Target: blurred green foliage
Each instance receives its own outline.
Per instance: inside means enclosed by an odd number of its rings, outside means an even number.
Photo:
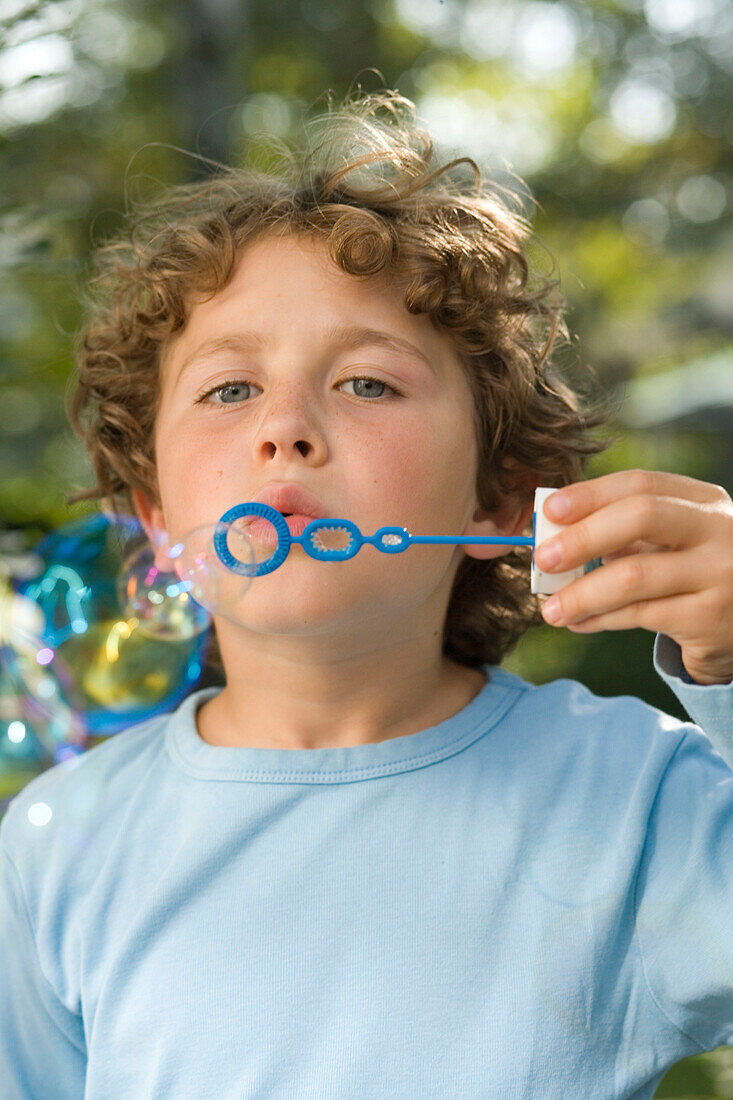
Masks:
[[[528,210],[537,236],[529,250],[543,273],[550,274],[552,254],[567,300],[572,342],[557,353],[569,376],[608,392],[730,347],[732,115],[733,13],[722,0],[686,4],[663,0],[555,0],[547,2],[508,0],[258,0],[161,0],[154,6],[135,0],[0,0],[0,523],[42,531],[91,510],[63,503],[76,486],[91,485],[91,469],[66,420],[72,334],[79,321],[79,296],[91,247],[116,230],[128,205],[156,185],[198,178],[206,169],[189,152],[220,160],[263,159],[259,131],[296,139],[303,118],[324,108],[327,88],[340,98],[357,80],[368,91],[386,84],[413,99],[445,159],[466,153],[505,184],[507,164],[522,178],[537,204]],[[600,695],[634,694],[678,717],[687,717],[652,669],[652,636],[642,630],[583,636],[542,627],[526,636],[505,664],[536,683],[563,676],[579,679]],[[731,450],[693,420],[686,430],[624,430],[618,444],[591,464],[590,477],[633,466],[674,471],[731,486]],[[657,1097],[733,1097],[729,1050],[686,1060],[667,1074]]]

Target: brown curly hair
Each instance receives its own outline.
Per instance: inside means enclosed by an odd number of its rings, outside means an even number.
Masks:
[[[265,234],[307,233],[326,241],[333,262],[355,278],[385,274],[399,291],[410,314],[427,314],[437,329],[450,334],[472,388],[479,455],[477,494],[481,506],[492,513],[510,495],[519,507],[531,503],[536,485],[556,487],[581,480],[588,459],[616,441],[593,438],[590,431],[610,418],[606,402],[586,403],[548,360],[558,335],[568,340],[563,297],[553,293],[560,280],[536,279],[522,245],[531,232],[529,221],[503,201],[499,184],[483,182],[478,165],[468,156],[437,165],[430,133],[415,126],[415,104],[394,90],[345,97],[335,110],[329,96],[328,110],[303,124],[306,135],[314,138],[295,151],[273,137],[270,146],[283,160],[279,169],[220,165],[204,180],[166,188],[160,198],[139,203],[127,221],[127,230],[96,249],[89,286],[81,293],[86,314],[74,340],[75,387],[68,416],[91,458],[97,484],[68,498],[68,503],[101,498],[112,514],[135,515],[130,489],[137,488],[160,505],[153,442],[159,395],[159,365],[169,340],[186,325],[194,294],[214,295],[227,283],[242,247]],[[520,547],[490,561],[464,557],[456,572],[444,623],[443,654],[469,668],[500,663],[530,626],[542,624],[539,599],[528,591],[530,547]],[[213,630],[208,663],[223,672]],[[471,167],[469,187],[453,171],[462,164]]]

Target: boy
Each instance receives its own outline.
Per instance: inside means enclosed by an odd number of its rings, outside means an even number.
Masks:
[[[133,503],[151,539],[213,523],[232,504],[268,495],[283,512],[307,509],[352,519],[364,533],[396,524],[414,533],[517,534],[530,525],[534,484],[567,484],[560,570],[603,556],[604,566],[562,590],[555,622],[577,630],[629,629],[657,631],[653,664],[698,724],[680,722],[631,697],[601,698],[568,680],[537,687],[498,667],[500,658],[537,617],[524,553],[503,546],[425,546],[387,557],[366,548],[347,562],[325,565],[294,549],[277,571],[254,580],[246,596],[246,621],[214,618],[226,686],[195,691],[171,715],[158,716],[35,779],[10,803],[2,828],[0,1076],[7,1097],[648,1097],[675,1061],[733,1041],[733,504],[723,488],[673,474],[627,471],[582,483],[582,458],[595,448],[584,431],[592,421],[549,369],[537,317],[558,320],[541,295],[524,294],[521,221],[492,198],[461,198],[427,188],[429,150],[411,160],[404,129],[390,132],[392,165],[405,167],[381,196],[344,184],[340,169],[291,192],[252,178],[191,186],[157,211],[159,232],[125,266],[112,246],[110,304],[85,325],[74,419],[88,405],[97,417],[84,429],[102,494]]]

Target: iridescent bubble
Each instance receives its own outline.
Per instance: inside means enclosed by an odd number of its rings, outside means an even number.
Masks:
[[[174,569],[174,560],[170,556],[170,547],[162,546],[156,550],[146,539],[142,544],[133,548],[124,559],[117,580],[117,591],[123,617],[116,627],[118,638],[127,637],[134,628],[151,639],[174,641],[193,638],[209,628],[210,618],[208,611],[195,599],[191,582],[180,577]],[[182,548],[174,547],[174,557]],[[165,566],[159,564],[161,557],[165,558]]]
[[[15,646],[38,638],[44,627],[44,617],[42,611],[34,601],[14,591],[10,580],[0,575],[0,645]]]
[[[142,628],[140,617],[121,604],[119,588],[125,562],[148,538],[136,517],[94,513],[51,532],[34,548],[42,568],[19,586],[22,594],[36,603],[43,613],[44,626],[39,636],[13,648],[14,675],[45,718],[50,739],[75,746],[86,736],[110,735],[172,708],[190,692],[202,675],[210,635],[202,616],[206,613],[190,599],[186,612],[177,611],[178,636],[152,636]],[[65,716],[61,729],[51,716]]]
[[[44,649],[41,637],[45,621],[42,610],[34,601],[14,590],[15,579],[33,576],[42,564],[40,559],[31,555],[16,555],[23,532],[11,532],[13,540],[5,532],[0,544],[0,813],[4,813],[10,800],[34,777],[60,760],[64,752],[85,745],[85,739],[77,737],[72,743],[65,739],[79,733],[79,721],[70,709],[57,701],[55,681],[42,672],[42,663],[51,651]],[[37,685],[39,700],[32,697]]]
[[[128,621],[136,620],[140,630],[152,639],[173,640],[192,637],[209,627],[211,614],[226,614],[238,619],[242,613],[242,601],[252,579],[226,568],[215,551],[213,543],[216,525],[205,525],[192,530],[181,540],[171,542],[166,533],[159,536],[153,546],[149,541],[131,551],[124,560],[118,583],[119,600]],[[237,560],[249,565],[255,560],[252,544],[242,531],[232,527],[227,532],[227,548]]]

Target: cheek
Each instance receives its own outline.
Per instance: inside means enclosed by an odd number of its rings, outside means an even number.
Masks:
[[[424,425],[413,421],[394,422],[388,427],[373,427],[368,434],[350,435],[343,448],[343,460],[353,472],[355,484],[361,483],[376,500],[390,500],[399,504],[416,503],[415,497],[416,487],[423,481],[425,464],[428,459],[430,450]]]
[[[383,430],[375,431],[359,444],[359,461],[365,468],[373,470],[373,481],[385,499],[392,499],[406,517],[429,513],[438,517],[445,514],[447,507],[458,522],[474,498],[477,455],[473,427],[463,407],[452,406],[427,421],[423,418],[397,425],[388,433]]]
[[[180,441],[173,433],[167,433],[163,427],[157,431],[155,453],[155,458],[159,484],[164,500],[172,493],[175,494],[177,488],[176,484],[177,476],[184,465],[185,459],[185,450]]]
[[[204,434],[198,430],[182,429],[174,424],[162,422],[156,434],[155,457],[158,481],[167,526],[170,534],[179,537],[185,532],[201,525],[214,523],[218,516],[213,514],[211,505],[216,498],[216,487],[222,485],[222,468],[221,453],[214,453]]]
[[[396,445],[397,458],[409,467],[421,465],[424,477],[428,474],[442,486],[455,485],[476,467],[477,455],[473,425],[467,417],[465,409],[451,404],[434,417],[422,422],[408,435],[403,436]]]
[[[212,469],[221,469],[221,451],[217,451],[212,445],[212,435],[203,426],[164,421],[157,432],[156,451],[156,460],[158,468],[167,483],[172,485],[180,481],[185,481],[190,488],[194,488],[199,481],[198,475],[209,475]]]

